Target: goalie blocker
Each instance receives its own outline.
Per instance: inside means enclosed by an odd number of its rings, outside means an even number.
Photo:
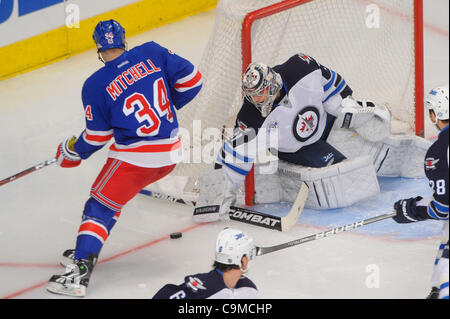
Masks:
[[[209,222],[229,219],[284,232],[290,230],[296,223],[305,205],[309,191],[308,184],[300,182],[291,202],[293,202],[292,208],[286,216],[280,217],[266,214],[235,206],[231,206],[226,209],[226,218],[220,218],[221,206],[224,201],[225,193],[223,190],[227,187],[229,180],[223,169],[217,169],[200,176],[200,193],[193,215],[194,222]],[[271,193],[268,190],[267,194]]]

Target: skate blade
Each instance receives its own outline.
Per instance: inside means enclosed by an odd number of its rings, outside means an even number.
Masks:
[[[50,293],[65,295],[77,297],[84,297],[86,292],[86,287],[82,285],[65,285],[67,286],[58,283],[50,282],[47,286],[47,291],[52,292]]]

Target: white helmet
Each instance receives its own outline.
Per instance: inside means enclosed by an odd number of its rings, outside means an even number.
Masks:
[[[243,76],[243,82],[242,86],[243,92],[248,101],[252,103],[261,113],[263,117],[267,117],[271,110],[277,93],[279,92],[282,86],[282,81],[281,76],[268,66],[262,63],[255,63],[250,64],[247,68]],[[252,98],[255,96],[259,96],[267,94],[267,98],[264,102],[258,103]]]
[[[217,238],[216,244],[215,255],[215,261],[216,261],[222,264],[231,265],[236,265],[242,268],[241,261],[243,256],[246,255],[249,260],[253,260],[256,254],[256,248],[253,242],[253,239],[243,232],[237,229],[230,228],[226,228],[220,232]]]
[[[448,85],[444,86],[438,87],[431,90],[426,97],[425,102],[426,107],[430,110],[434,111],[437,119],[442,120],[449,120],[449,86]]]

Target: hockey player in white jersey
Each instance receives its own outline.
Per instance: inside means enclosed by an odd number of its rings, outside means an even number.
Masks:
[[[260,139],[272,141],[271,131],[276,133],[275,145],[261,144],[279,158],[278,167],[275,173],[258,175],[255,168],[255,180],[259,177],[255,192],[255,203],[263,203],[284,201],[293,202],[303,181],[307,183],[310,189],[306,207],[318,209],[327,209],[348,206],[358,201],[376,195],[379,191],[376,171],[389,162],[388,156],[389,148],[383,146],[382,142],[391,136],[391,112],[385,107],[370,102],[354,100],[353,91],[342,76],[336,72],[322,65],[313,58],[305,54],[296,54],[283,63],[272,68],[262,63],[251,63],[243,76],[242,90],[245,97],[243,104],[237,116],[234,136],[225,142],[216,162],[216,168],[222,168],[202,176],[200,180],[200,195],[194,215],[194,220],[200,222],[228,219],[228,208],[235,203],[237,190],[254,164],[256,155],[262,151],[256,147],[261,146]],[[360,151],[357,157],[348,157],[327,141],[333,127],[362,137],[360,143],[373,143],[377,151],[364,153],[360,145],[352,146]]]
[[[153,299],[255,299],[259,298],[257,287],[250,279],[244,275],[248,273],[250,262],[256,257],[256,249],[252,238],[245,233],[237,229],[230,228],[226,228],[219,233],[216,242],[213,270],[207,273],[202,273],[186,276],[184,282],[180,285],[167,284],[158,291],[153,297]]]
[[[394,205],[397,215],[392,218],[399,223],[410,223],[429,219],[438,220],[442,220],[444,224],[442,240],[436,257],[434,269],[432,277],[432,289],[428,297],[430,299],[449,299],[449,250],[448,241],[449,227],[448,223],[449,217],[449,107],[449,87],[448,86],[438,87],[431,90],[425,100],[425,104],[429,111],[431,121],[436,125],[440,132],[436,141],[432,144],[424,158],[424,168],[426,176],[433,191],[433,196],[429,198],[423,198],[419,196],[411,198],[399,200]]]

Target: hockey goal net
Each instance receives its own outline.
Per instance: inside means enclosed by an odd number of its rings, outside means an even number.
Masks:
[[[185,162],[177,166],[172,176],[180,176],[179,180],[172,179],[162,191],[180,194],[180,189],[195,193],[196,183],[195,176],[213,168],[214,160],[221,145],[223,136],[230,132],[227,128],[233,128],[236,115],[242,103],[241,76],[247,65],[253,61],[263,62],[271,66],[281,63],[294,54],[303,53],[310,55],[322,64],[340,73],[354,91],[355,98],[370,100],[389,107],[395,119],[414,132],[423,132],[423,79],[422,0],[288,0],[284,1],[264,0],[218,0],[215,25],[199,66],[204,78],[203,88],[193,102],[178,114],[185,151]],[[252,205],[252,174],[246,182],[246,204]]]

